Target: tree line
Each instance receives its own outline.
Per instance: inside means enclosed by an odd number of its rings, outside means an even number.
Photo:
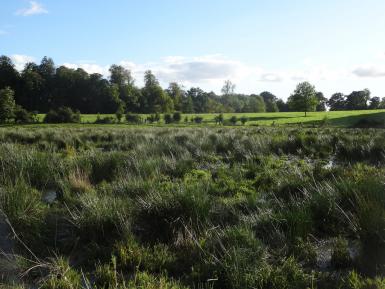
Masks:
[[[123,114],[127,112],[136,113],[169,113],[175,111],[186,113],[257,112],[302,111],[326,111],[328,106],[330,110],[353,110],[385,108],[385,98],[371,97],[369,90],[355,91],[348,95],[340,93],[334,93],[329,100],[320,92],[316,91],[313,85],[307,82],[300,83],[287,102],[266,91],[259,94],[243,94],[235,93],[235,85],[230,81],[226,81],[219,95],[213,92],[207,92],[198,87],[193,87],[187,90],[177,83],[170,83],[167,89],[163,89],[156,77],[150,70],[145,72],[144,79],[144,86],[140,88],[136,85],[130,71],[119,65],[111,65],[108,79],[97,73],[90,74],[80,68],[74,69],[63,66],[56,67],[52,58],[44,57],[39,64],[31,62],[26,64],[22,71],[18,71],[10,58],[6,56],[0,56],[0,89],[12,89],[15,104],[29,111],[35,111],[41,113],[46,113],[59,107],[69,107],[82,113],[114,113]],[[7,91],[7,96],[11,93]]]

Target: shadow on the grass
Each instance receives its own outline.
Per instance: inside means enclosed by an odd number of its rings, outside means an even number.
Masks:
[[[319,120],[307,122],[306,124],[311,125],[320,125],[324,123],[331,126],[343,127],[358,128],[385,128],[385,112],[379,112],[377,113],[372,113],[356,115],[344,116],[342,117],[323,120]]]

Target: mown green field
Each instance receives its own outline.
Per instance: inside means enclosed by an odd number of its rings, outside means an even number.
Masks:
[[[226,122],[232,116],[243,117],[243,116],[248,118],[246,125],[268,125],[266,126],[274,125],[297,124],[301,123],[306,125],[317,124],[325,122],[331,126],[342,127],[347,127],[354,126],[354,124],[363,119],[377,120],[385,123],[385,110],[364,110],[360,111],[341,111],[319,112],[310,112],[306,118],[303,112],[288,112],[266,113],[227,113],[223,114]],[[183,114],[181,123],[178,125],[186,125],[185,117],[189,118],[187,124],[192,124],[191,119],[197,116],[203,117],[203,124],[208,125],[215,125],[215,121],[214,118],[219,114],[209,114]],[[81,118],[83,123],[93,123],[97,118],[98,114],[83,114]],[[39,118],[42,121],[45,115],[40,113]],[[112,114],[108,115],[100,115],[100,117],[115,116]],[[149,115],[141,114],[142,118],[144,119]],[[163,120],[158,124],[156,125],[162,124]]]

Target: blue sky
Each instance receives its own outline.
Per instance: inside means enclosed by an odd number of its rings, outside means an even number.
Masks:
[[[147,69],[152,69],[165,87],[169,81],[178,81],[186,87],[195,86],[219,92],[224,80],[231,79],[237,86],[237,92],[254,93],[268,90],[285,99],[289,96],[299,81],[308,80],[327,96],[338,91],[345,93],[369,87],[373,95],[385,97],[385,0],[322,0],[178,0],[61,0],[0,0],[0,54],[11,56],[19,69],[27,60],[39,61],[45,55],[52,57],[57,64],[83,68],[90,72],[97,72],[107,75],[108,66],[113,63],[120,64],[132,70],[138,85],[142,84],[142,74]]]

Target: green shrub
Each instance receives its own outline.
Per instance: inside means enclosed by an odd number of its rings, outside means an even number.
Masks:
[[[14,111],[14,118],[16,123],[23,124],[37,123],[38,122],[37,113],[33,112],[29,112],[25,109],[20,106],[16,106],[16,107]]]
[[[224,120],[223,114],[222,113],[214,117],[214,120],[216,124],[222,124]]]
[[[181,121],[182,117],[182,116],[181,112],[176,111],[176,112],[173,113],[173,122],[179,123]]]
[[[203,120],[203,117],[197,116],[193,118],[194,122],[198,124],[201,124]]]
[[[244,116],[243,115],[240,119],[240,120],[243,126],[244,125],[245,125],[248,120],[248,118]]]
[[[173,122],[173,118],[171,114],[166,113],[165,115],[164,113],[163,119],[164,117],[164,122],[167,124],[169,124]]]
[[[232,125],[236,125],[237,121],[238,123],[238,118],[235,116],[231,116],[229,120],[229,121]]]
[[[156,114],[151,114],[151,115],[147,117],[147,121],[150,123],[159,122],[160,120],[160,116],[157,112]]]
[[[127,122],[130,123],[134,124],[138,124],[142,122],[141,116],[137,114],[127,113],[125,116]]]
[[[80,118],[80,112],[74,112],[71,108],[67,107],[61,107],[56,110],[50,110],[46,115],[44,119],[44,122],[49,123],[79,123],[81,119]]]

